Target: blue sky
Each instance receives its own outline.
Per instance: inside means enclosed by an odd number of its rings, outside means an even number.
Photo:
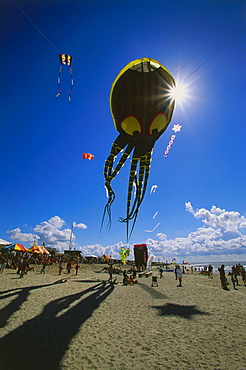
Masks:
[[[165,65],[177,81],[187,86],[187,97],[181,104],[177,104],[169,127],[155,144],[148,188],[129,244],[147,242],[150,250],[159,258],[195,261],[204,260],[246,260],[245,140],[246,136],[244,121],[246,115],[245,100],[245,53],[246,31],[245,27],[246,3],[242,0],[225,1],[191,0],[34,0],[4,1],[0,4],[1,24],[1,96],[0,105],[1,119],[0,156],[1,160],[0,205],[1,212],[0,237],[30,247],[36,234],[38,242],[61,249],[68,249],[71,224],[75,222],[73,246],[86,254],[111,254],[117,257],[121,246],[126,244],[125,224],[118,222],[118,217],[125,215],[129,168],[127,163],[112,183],[117,197],[112,207],[112,226],[109,232],[100,233],[102,213],[107,200],[104,186],[103,167],[113,142],[118,134],[114,127],[109,107],[109,96],[111,85],[122,68],[132,60],[148,56]],[[70,87],[69,69],[64,66],[61,77],[62,94],[56,102],[59,52],[73,55],[73,69],[74,85],[71,105],[66,98]],[[163,154],[173,132],[171,127],[178,123],[183,126],[178,134],[166,159]],[[83,160],[81,156],[84,151],[95,155],[93,161]],[[153,194],[149,191],[154,184],[158,186]]]

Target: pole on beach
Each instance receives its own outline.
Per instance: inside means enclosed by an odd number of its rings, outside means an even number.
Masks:
[[[69,247],[69,252],[71,250],[72,238],[73,232],[73,228],[74,224],[72,223],[70,236]]]

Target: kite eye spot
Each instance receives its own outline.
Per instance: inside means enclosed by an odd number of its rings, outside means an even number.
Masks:
[[[167,128],[168,122],[167,118],[165,114],[166,113],[157,113],[159,114],[155,115],[150,124],[149,129],[149,134],[152,135],[153,135],[162,131]]]
[[[135,117],[131,115],[124,118],[121,123],[121,128],[128,134],[132,136],[141,133],[141,125],[136,117]]]

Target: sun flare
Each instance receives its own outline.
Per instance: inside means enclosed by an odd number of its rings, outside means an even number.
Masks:
[[[189,96],[188,93],[188,89],[187,85],[185,85],[181,83],[177,83],[176,86],[170,87],[170,89],[167,94],[167,96],[173,100],[175,100],[176,103],[180,103],[185,102],[186,98]]]

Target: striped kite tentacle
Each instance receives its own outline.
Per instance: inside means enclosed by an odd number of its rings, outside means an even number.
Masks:
[[[127,226],[127,241],[130,238],[134,228],[140,207],[145,195],[147,187],[150,170],[150,167],[152,150],[145,155],[138,158],[132,158],[132,164],[130,174],[129,183],[127,205],[127,212],[126,218],[120,218],[119,221],[126,222]],[[136,184],[136,194],[133,198],[132,191],[134,183]],[[129,233],[129,222],[133,218],[133,222]],[[137,166],[139,163],[139,171],[137,177]],[[134,197],[134,204],[130,205]]]
[[[142,202],[146,192],[150,170],[152,158],[151,159],[152,153],[152,149],[151,151],[147,153],[144,159],[144,163],[142,164],[144,168],[144,180],[143,187],[142,191],[140,204]],[[140,161],[140,165],[141,167],[141,163]]]
[[[140,160],[139,181],[139,197],[138,195],[136,196],[137,204],[135,207],[134,213],[131,218],[133,218],[133,222],[131,228],[131,230],[129,236],[129,240],[131,236],[137,219],[137,218],[140,207],[145,195],[147,187],[149,174],[150,172],[150,167],[151,157],[152,151],[151,151],[147,153],[147,155],[141,157]]]
[[[131,205],[132,199],[132,197],[134,183],[137,188],[137,167],[139,160],[139,158],[132,158],[131,163],[130,175],[129,179],[128,192],[127,205],[126,214],[126,218],[124,219],[120,219],[121,222],[126,222],[126,231],[127,241],[128,243],[129,235],[129,222],[132,217]],[[134,204],[132,205],[132,209],[134,209],[135,208],[136,198],[137,197],[133,196],[134,200]]]
[[[123,149],[120,147],[115,143],[113,143],[111,151],[109,157],[106,159],[104,169],[105,187],[107,191],[108,195],[108,199],[107,203],[104,208],[104,212],[103,214],[101,226],[101,231],[103,225],[106,213],[108,214],[109,221],[106,229],[110,229],[111,225],[111,206],[113,202],[115,199],[115,194],[111,186],[111,181],[113,180],[120,170],[129,156],[133,148],[133,144],[128,144],[128,145],[121,157],[115,169],[113,169],[113,161],[114,163],[116,157]]]
[[[118,154],[123,149],[119,147],[119,146],[114,143],[113,142],[112,147],[110,153],[108,157],[105,161],[104,172],[104,176],[105,182],[111,174],[113,169],[113,163],[115,159]]]

